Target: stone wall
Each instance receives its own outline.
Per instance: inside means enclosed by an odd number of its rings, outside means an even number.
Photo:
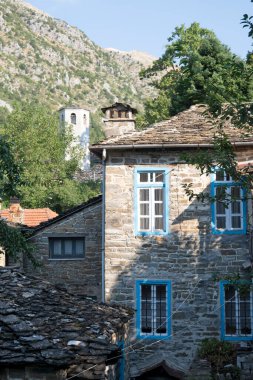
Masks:
[[[223,278],[226,273],[243,272],[242,265],[249,258],[248,235],[213,235],[210,228],[211,222],[210,204],[188,199],[182,185],[191,182],[195,191],[209,191],[210,176],[201,176],[196,168],[180,162],[180,152],[174,151],[169,152],[159,150],[153,153],[124,152],[116,151],[108,154],[106,173],[105,285],[106,301],[119,303],[136,309],[136,279],[155,279],[172,280],[172,316],[171,320],[172,332],[170,339],[156,341],[145,338],[136,340],[135,318],[132,322],[131,337],[132,350],[126,350],[130,364],[130,378],[136,378],[151,363],[159,363],[164,359],[169,367],[189,374],[189,368],[194,365],[198,346],[202,339],[210,337],[220,337],[220,316],[219,283],[214,280],[214,275]],[[165,236],[134,236],[134,170],[136,166],[163,168],[169,168],[169,234]],[[240,159],[245,160],[253,156],[252,151],[245,150],[238,152]]]
[[[83,296],[90,296],[101,301],[101,229],[102,225],[101,210],[101,201],[93,205],[88,207],[45,228],[35,234],[31,241],[36,245],[35,257],[41,265],[37,269],[32,268],[30,264],[26,262],[25,267],[26,271],[36,273],[36,275],[41,275],[45,279],[53,283],[63,287],[67,287],[70,291]],[[73,259],[55,260],[49,258],[49,237],[63,235],[67,237],[78,236],[84,236],[85,240],[85,257],[82,259]]]

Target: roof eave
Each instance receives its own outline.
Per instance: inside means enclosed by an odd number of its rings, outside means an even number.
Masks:
[[[89,148],[92,152],[100,154],[101,153],[103,149],[110,150],[127,150],[131,149],[135,150],[140,149],[155,149],[159,148],[166,149],[170,148],[173,149],[183,148],[187,149],[196,148],[212,148],[214,144],[210,143],[196,144],[170,144],[166,143],[158,144],[136,144],[132,143],[134,144],[106,144],[96,145],[92,146]],[[245,142],[232,142],[233,147],[245,146],[249,146],[253,145],[253,141],[249,141]]]

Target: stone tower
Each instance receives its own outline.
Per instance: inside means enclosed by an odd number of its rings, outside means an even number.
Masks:
[[[68,107],[64,107],[59,110],[60,122],[61,127],[66,124],[71,125],[74,138],[74,145],[80,144],[83,150],[84,155],[82,160],[80,163],[80,169],[84,170],[88,170],[90,167],[89,139],[89,137],[90,111],[80,108],[73,106]],[[68,156],[65,158],[68,159]]]
[[[111,106],[103,108],[101,109],[105,116],[103,120],[104,122],[104,131],[106,138],[122,135],[129,132],[133,132],[135,129],[135,115],[138,111],[130,106],[131,105],[120,103],[116,103]]]

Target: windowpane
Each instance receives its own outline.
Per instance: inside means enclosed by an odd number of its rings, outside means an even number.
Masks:
[[[217,223],[216,224],[216,228],[219,229],[225,229],[226,227],[226,218],[224,217],[220,217],[220,216],[216,218]]]
[[[224,185],[220,185],[218,186],[214,184],[214,190],[213,194],[216,198],[213,206],[212,206],[214,210],[215,220],[212,220],[215,230],[224,230],[219,233],[226,233],[229,231],[233,231],[234,233],[238,233],[242,232],[245,228],[246,221],[244,219],[244,211],[243,202],[244,202],[242,189],[240,185],[234,185],[232,177],[224,172],[220,170],[216,173],[216,181],[222,181],[224,175]]]
[[[155,189],[155,201],[163,201],[163,189]]]
[[[56,255],[61,255],[62,251],[61,250],[61,240],[59,239],[54,239],[53,244],[53,254]]]
[[[145,204],[140,204],[140,215],[149,215],[149,204],[147,203],[143,203]]]
[[[72,124],[76,124],[76,114],[75,113],[71,113],[71,122]]]
[[[241,202],[239,201],[233,201],[231,204],[231,210],[233,214],[239,213],[240,215],[241,211]]]
[[[231,285],[229,286],[225,286],[225,332],[227,335],[242,336],[248,336],[252,334],[252,325],[251,296],[251,292],[249,291],[240,295],[240,290]]]
[[[158,230],[163,230],[163,217],[156,217],[155,220],[155,229]]]
[[[76,251],[76,255],[80,256],[84,255],[84,240],[82,239],[77,239],[75,243],[76,247],[75,246]]]
[[[73,244],[71,239],[65,239],[64,242],[64,254],[68,256],[71,256],[73,253]]]
[[[141,285],[141,331],[144,333],[151,333],[152,329],[152,316],[151,289],[151,285]]]
[[[156,203],[155,206],[155,214],[156,216],[161,215],[163,215],[163,204],[161,203]]]
[[[152,335],[159,334],[159,335],[167,333],[168,325],[167,327],[168,319],[167,291],[167,285],[163,284],[160,285],[156,284],[151,285],[147,284],[143,284],[141,287],[141,317],[140,315],[141,331],[143,333]]]
[[[236,199],[240,199],[240,187],[238,186],[235,186],[231,187],[231,197],[233,200]]]
[[[220,170],[216,171],[216,181],[224,181],[224,172],[225,171]]]
[[[140,189],[140,201],[149,201],[149,189]]]
[[[240,229],[241,227],[241,217],[239,216],[232,216],[232,218],[231,222],[232,228]]]
[[[155,182],[163,182],[164,178],[163,180],[164,174],[161,172],[156,172],[155,175]]]
[[[63,237],[61,238],[55,237],[57,238],[49,238],[50,256],[52,258],[58,259],[75,258],[79,258],[84,257],[85,252],[84,251],[84,238],[76,237],[71,238],[67,238]]]
[[[149,180],[149,173],[148,173],[143,172],[139,174],[140,178],[139,176],[140,179],[140,182],[148,182]]]
[[[163,171],[148,171],[144,172],[138,172],[138,185],[137,183],[138,190],[138,226],[139,230],[144,231],[149,231],[149,233],[160,231],[158,232],[164,231],[165,225],[166,225],[164,221],[165,215],[165,208],[164,201],[166,188],[164,183],[165,175]]]
[[[149,230],[150,227],[149,218],[145,218],[141,217],[140,220],[140,229],[143,230]]]
[[[226,187],[222,186],[218,186],[216,189],[216,193],[217,201],[221,202],[220,203],[224,200],[226,199]]]
[[[217,201],[216,206],[216,213],[220,215],[226,214],[226,210],[225,206],[223,202]]]

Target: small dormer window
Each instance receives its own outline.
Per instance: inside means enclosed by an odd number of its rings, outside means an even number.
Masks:
[[[72,124],[76,124],[76,114],[75,113],[71,113],[71,122]]]

